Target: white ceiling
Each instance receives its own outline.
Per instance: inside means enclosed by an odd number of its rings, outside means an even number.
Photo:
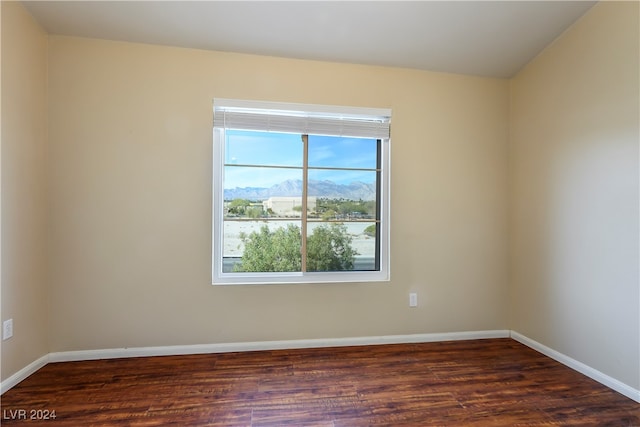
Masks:
[[[596,3],[592,1],[291,1],[237,1],[26,1],[25,6],[49,33],[55,34],[285,57],[412,68],[493,77],[511,77]]]

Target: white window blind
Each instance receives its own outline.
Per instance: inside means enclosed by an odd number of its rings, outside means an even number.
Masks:
[[[382,139],[388,139],[390,132],[390,110],[378,109],[313,105],[215,99],[214,104],[214,127],[228,129],[247,130],[337,136]]]

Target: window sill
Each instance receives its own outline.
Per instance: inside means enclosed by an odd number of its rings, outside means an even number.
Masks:
[[[244,273],[222,274],[217,277],[214,277],[212,285],[216,286],[223,285],[266,285],[289,284],[318,284],[351,283],[386,282],[390,281],[389,273],[381,272],[366,272],[356,271],[354,272],[326,273],[275,273],[271,274],[259,273]]]

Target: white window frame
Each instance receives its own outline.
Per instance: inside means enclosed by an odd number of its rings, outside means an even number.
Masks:
[[[239,100],[216,98],[214,102],[212,235],[212,285],[252,284],[325,283],[358,282],[378,282],[390,280],[390,145],[389,129],[391,110],[385,109],[271,102]],[[374,271],[291,272],[271,272],[257,273],[239,272],[227,273],[223,272],[223,217],[224,195],[223,183],[225,151],[225,128],[231,120],[244,120],[243,112],[254,113],[259,110],[264,111],[264,120],[249,123],[243,122],[240,126],[246,130],[274,131],[276,132],[291,131],[291,126],[295,127],[296,133],[343,136],[368,136],[368,131],[362,131],[362,127],[370,127],[370,134],[381,140],[380,202],[379,235],[380,242],[379,257],[380,270]],[[336,131],[336,124],[341,128]]]

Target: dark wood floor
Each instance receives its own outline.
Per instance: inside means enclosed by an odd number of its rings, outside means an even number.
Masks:
[[[275,351],[120,359],[49,364],[2,396],[2,425],[83,426],[99,425],[156,426],[218,425],[223,426],[343,426],[396,425],[491,426],[640,426],[640,405],[586,377],[510,339],[493,339],[470,341]],[[55,420],[30,420],[31,416],[42,418],[55,410]]]

